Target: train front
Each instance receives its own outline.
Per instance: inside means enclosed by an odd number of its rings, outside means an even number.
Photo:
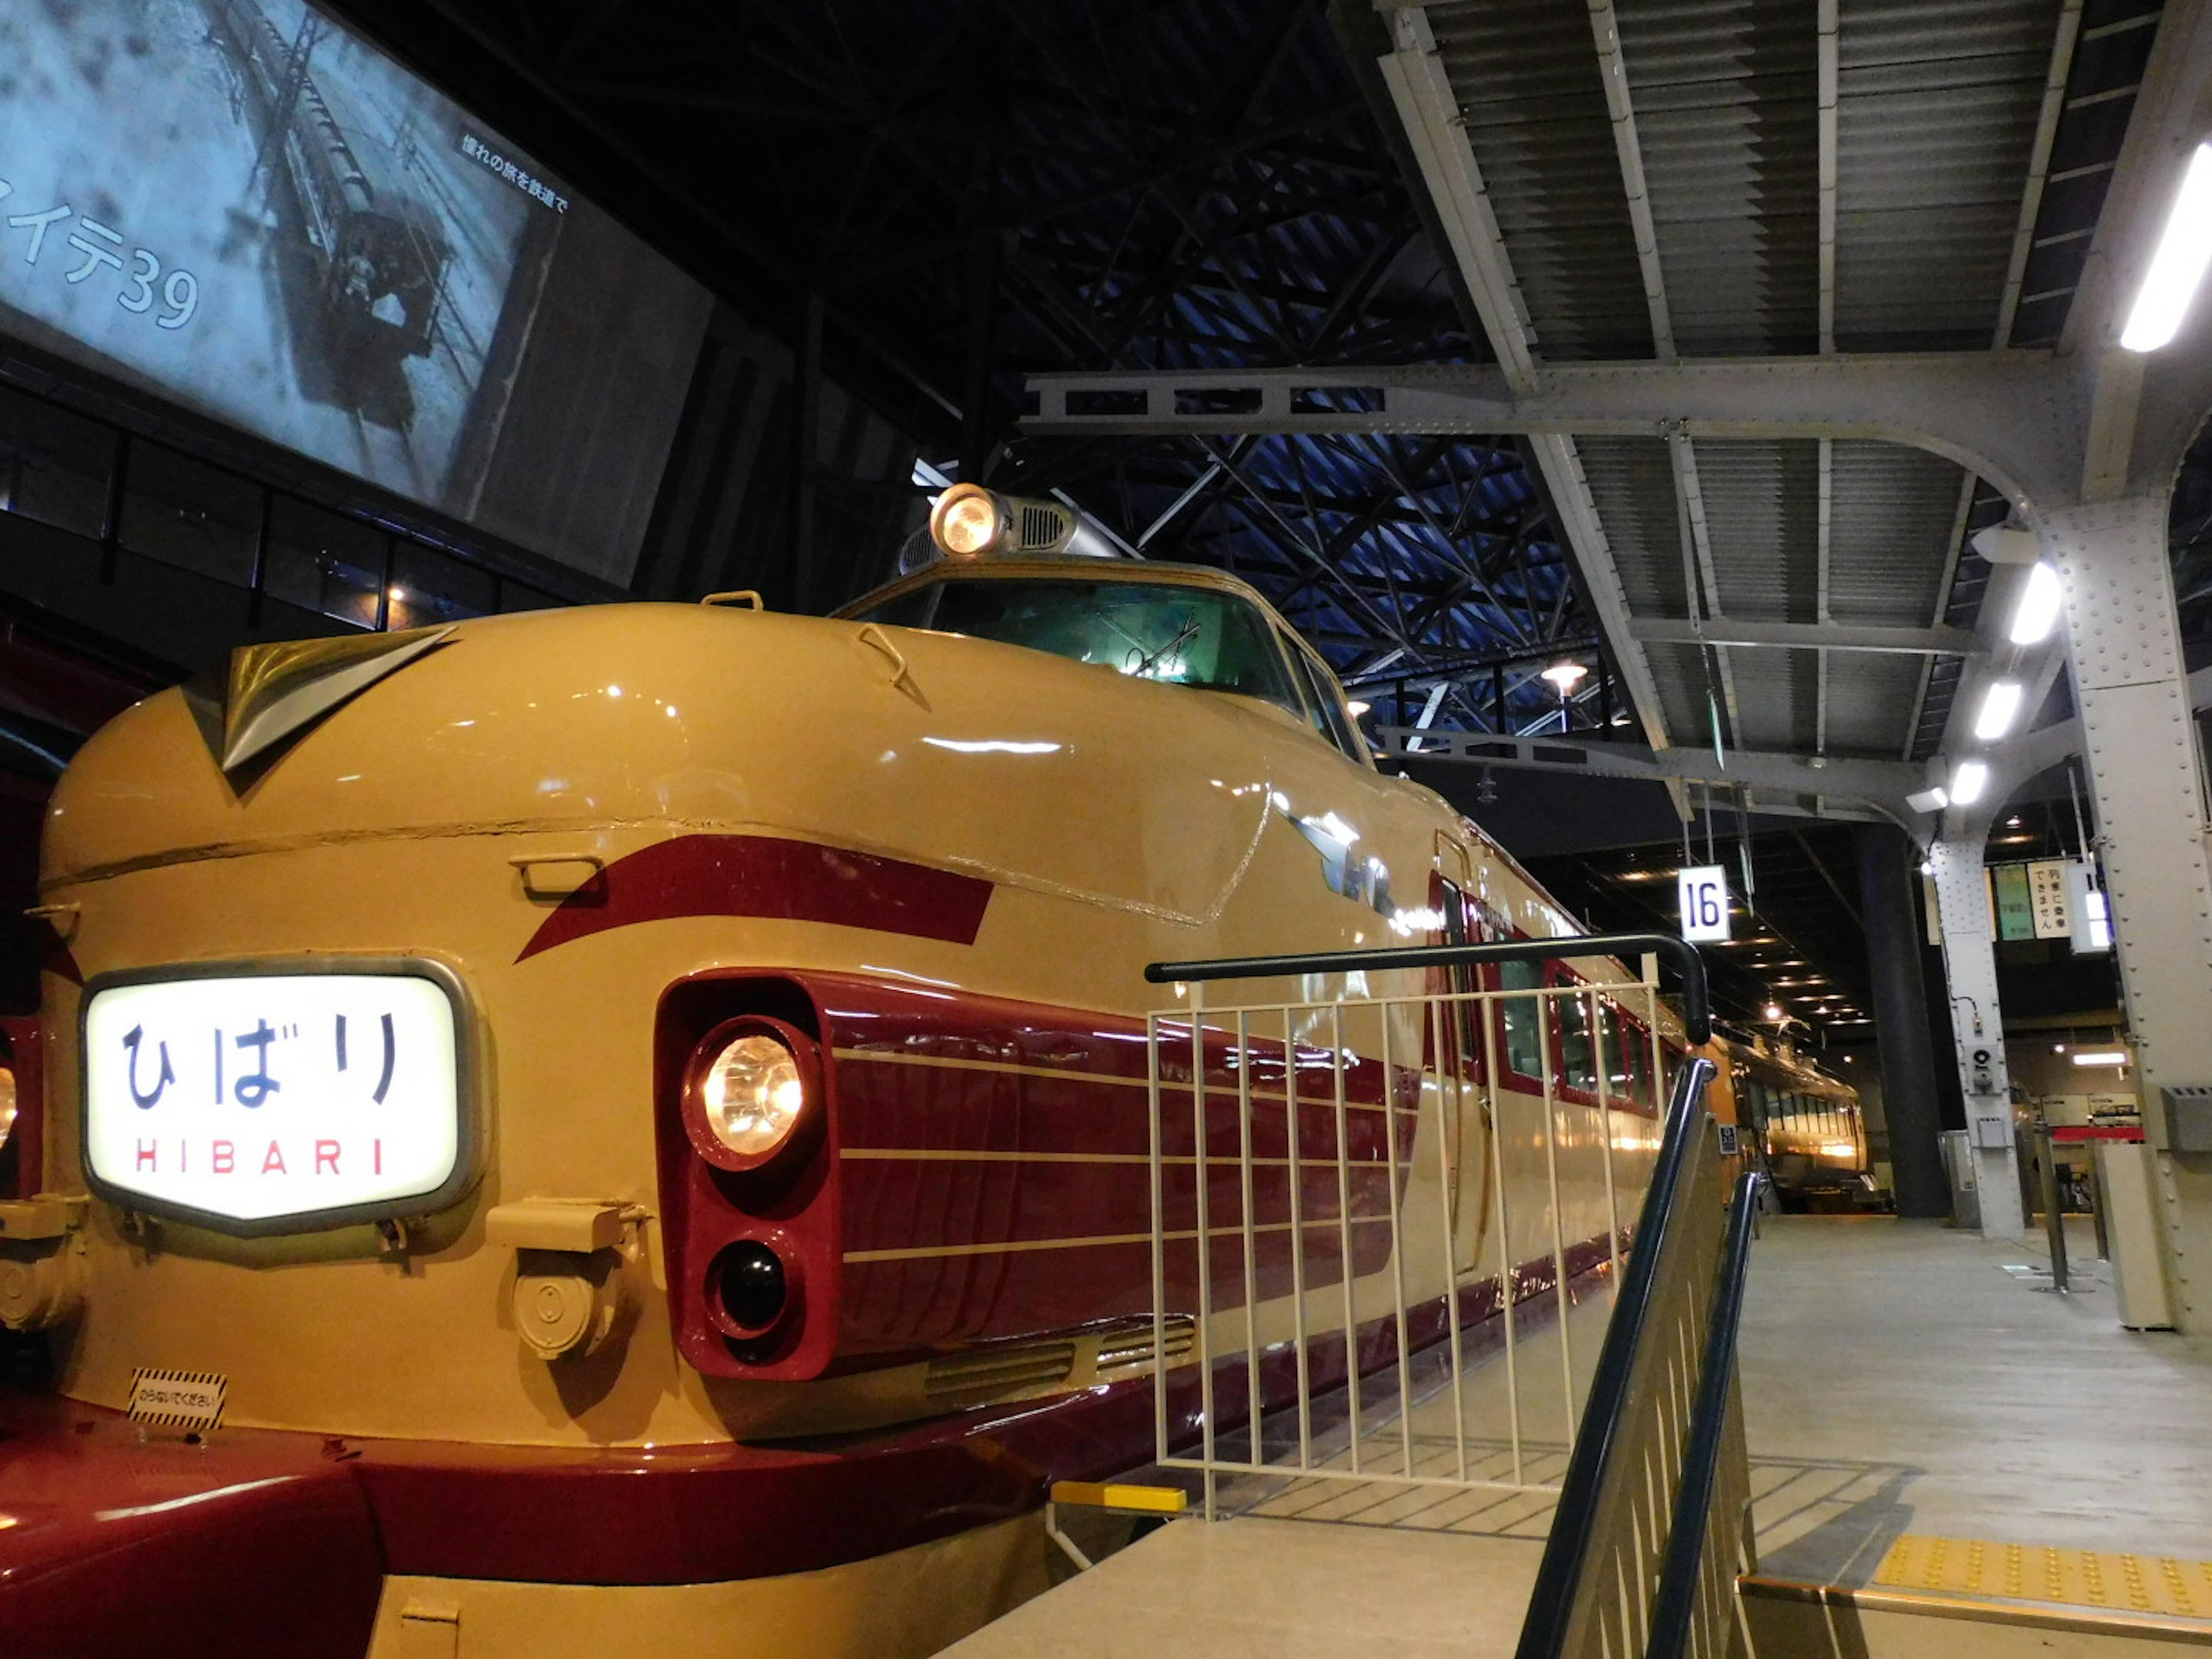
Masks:
[[[1006,1125],[1002,1085],[1068,1073],[1073,1133],[1103,1133],[1080,1091],[1142,1103],[1142,1024],[1047,1018],[1142,994],[1133,968],[1223,903],[1268,823],[1268,790],[1234,779],[1316,746],[1297,720],[1010,646],[726,606],[636,605],[489,618],[444,629],[241,651],[224,686],[155,696],[97,735],[56,791],[44,850],[45,1041],[16,1054],[28,1098],[0,1212],[0,1320],[49,1346],[55,1389],[0,1395],[0,1619],[9,1653],[385,1653],[464,1627],[459,1651],[587,1650],[653,1629],[702,1652],[926,1652],[1030,1588],[1044,1422],[975,1434],[945,1414],[980,1400],[1106,1381],[1113,1332],[1148,1305],[1141,1272],[1103,1275],[1073,1251],[977,1255],[945,1247],[1099,1207],[1101,1237],[1143,1224],[1141,1158],[1111,1158],[1118,1198],[1056,1164],[1018,1188],[931,1178],[930,1147]],[[910,1153],[860,1165],[836,1154],[854,1124]],[[1323,897],[1306,842],[1287,830],[1267,844]],[[1055,1328],[1053,1365],[995,1337]],[[839,1163],[877,1181],[854,1216]],[[1149,1401],[1122,1391],[1128,1427],[1149,1438]]]

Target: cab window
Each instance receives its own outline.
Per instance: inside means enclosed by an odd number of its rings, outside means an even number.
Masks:
[[[1257,697],[1303,716],[1306,713],[1283,664],[1270,623],[1250,605],[1236,595],[1202,587],[1146,582],[979,578],[937,581],[855,615],[853,620],[925,628],[1038,649],[1079,662],[1111,666],[1124,675]]]
[[[1317,732],[1350,758],[1359,758],[1360,750],[1346,715],[1328,676],[1316,668],[1304,650],[1295,642],[1286,640],[1283,643],[1295,679],[1306,704],[1306,716]]]

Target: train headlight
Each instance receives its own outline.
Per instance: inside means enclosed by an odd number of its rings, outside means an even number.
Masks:
[[[930,535],[936,546],[948,556],[964,559],[996,556],[1061,555],[1074,550],[1079,526],[1075,513],[1061,503],[1040,498],[1004,496],[977,483],[957,483],[939,495],[930,516]]]
[[[810,1109],[820,1091],[818,1063],[813,1042],[793,1027],[764,1016],[749,1016],[725,1023],[710,1031],[695,1052],[685,1092],[685,1123],[693,1148],[711,1164],[733,1171],[759,1168],[791,1146],[813,1115]]]
[[[997,497],[978,484],[955,484],[941,495],[932,514],[931,536],[945,552],[956,556],[977,556],[994,550],[1004,538],[1007,525]]]

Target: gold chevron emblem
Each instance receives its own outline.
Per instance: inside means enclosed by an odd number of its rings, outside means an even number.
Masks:
[[[371,635],[276,642],[240,647],[232,653],[223,714],[221,769],[228,775],[264,756],[278,744],[301,735],[359,693],[443,643],[455,630],[448,625]]]

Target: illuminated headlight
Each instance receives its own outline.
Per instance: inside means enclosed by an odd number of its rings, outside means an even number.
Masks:
[[[9,1140],[18,1114],[16,1082],[12,1068],[0,1065],[0,1150],[3,1150]]]
[[[695,1053],[687,1083],[684,1115],[689,1138],[700,1156],[720,1169],[741,1171],[762,1166],[786,1149],[811,1121],[810,1107],[818,1091],[818,1065],[812,1041],[785,1023],[762,1016],[727,1021],[710,1032]]]
[[[931,538],[949,554],[957,556],[974,556],[992,551],[1002,540],[1006,526],[997,497],[978,484],[954,484],[940,496],[931,515]]]

